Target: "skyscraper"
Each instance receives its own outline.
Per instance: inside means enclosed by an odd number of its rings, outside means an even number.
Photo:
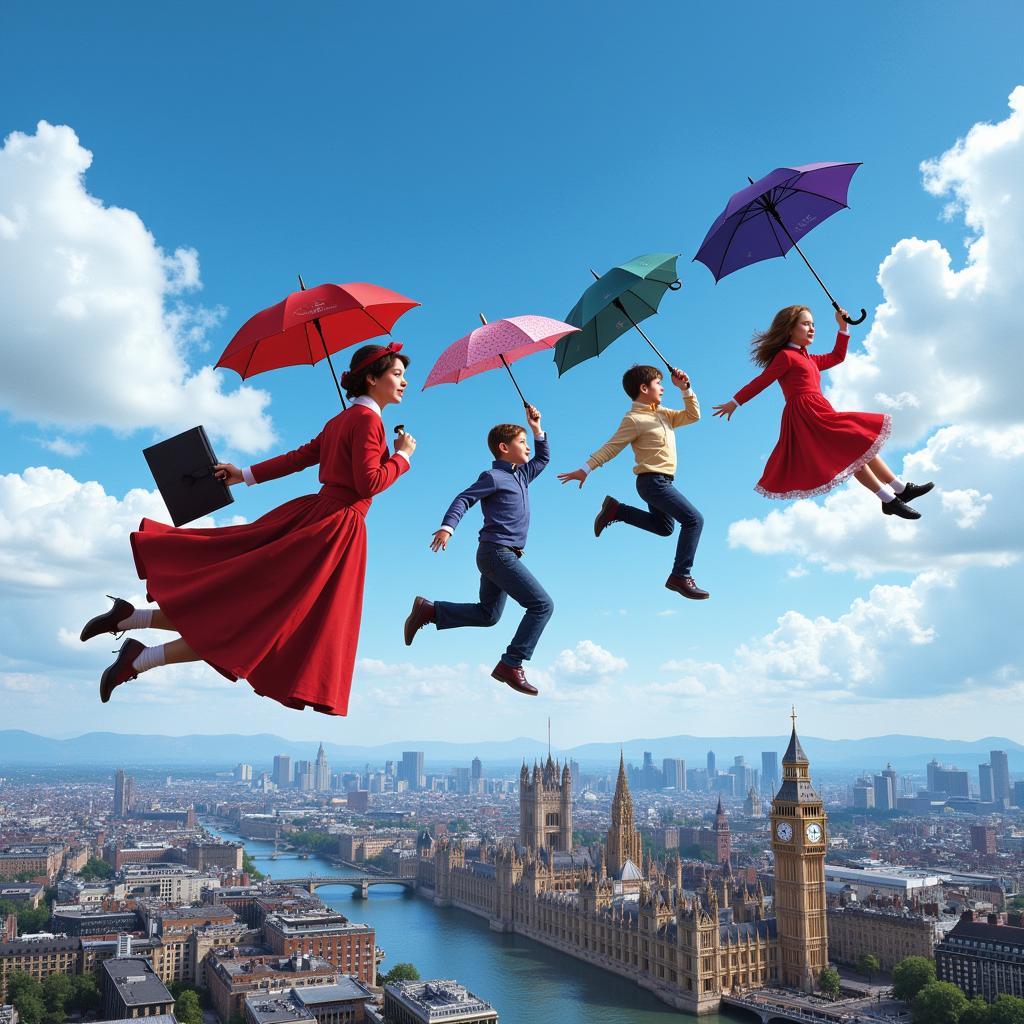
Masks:
[[[126,818],[131,808],[133,791],[133,779],[125,774],[124,769],[118,769],[115,774],[114,787],[113,816],[117,818]]]
[[[716,774],[716,760],[714,752],[709,750],[707,754],[707,771],[709,779],[713,780]]]
[[[679,792],[686,790],[686,777],[685,760],[676,758],[665,758],[662,765],[663,783],[665,787],[674,789]]]
[[[274,783],[281,789],[290,787],[292,782],[292,767],[290,755],[275,755],[273,762],[273,769],[272,778]]]
[[[991,802],[995,799],[994,792],[994,777],[993,766],[988,763],[983,763],[979,765],[979,782],[980,800],[983,802]]]
[[[761,751],[761,792],[766,795],[774,796],[779,784],[778,761],[778,755],[776,751]]]
[[[314,769],[314,783],[313,788],[320,793],[331,789],[331,777],[329,765],[325,751],[321,741],[317,754]]]
[[[991,750],[990,755],[990,763],[992,767],[993,778],[994,800],[998,802],[1009,802],[1011,795],[1011,790],[1008,763],[1008,756],[1005,750]]]
[[[423,789],[425,784],[425,777],[423,768],[424,760],[424,755],[422,751],[403,751],[398,778],[405,781],[410,791],[417,791]]]
[[[894,785],[894,779],[884,772],[873,777],[874,799],[874,808],[883,811],[891,811],[895,809],[896,803],[896,795]]]
[[[471,777],[474,781],[482,779],[483,775],[482,768],[482,763],[479,757],[474,757],[471,763]]]

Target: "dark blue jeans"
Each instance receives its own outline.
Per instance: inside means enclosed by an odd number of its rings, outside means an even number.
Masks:
[[[676,522],[680,523],[680,532],[672,571],[673,575],[690,575],[704,521],[702,515],[674,486],[672,476],[654,473],[644,473],[636,476],[636,489],[642,500],[647,503],[650,510],[646,511],[621,503],[616,518],[628,524],[661,536],[671,536]]]
[[[477,553],[477,566],[481,574],[479,602],[473,603],[434,602],[436,626],[438,630],[466,626],[489,627],[498,623],[508,595],[526,610],[512,641],[500,660],[514,667],[520,667],[523,661],[530,659],[543,631],[553,612],[553,602],[541,585],[511,549],[487,542],[480,542]]]

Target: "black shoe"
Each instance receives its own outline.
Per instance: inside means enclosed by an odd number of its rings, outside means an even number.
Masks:
[[[915,484],[910,482],[906,482],[903,490],[897,496],[902,502],[907,503],[930,492],[934,487],[934,483],[930,482],[923,484]]]
[[[594,522],[594,531],[595,537],[599,537],[605,528],[616,520],[620,502],[610,496],[606,496],[603,500],[600,510]]]
[[[136,608],[126,600],[106,595],[114,602],[113,606],[109,611],[89,620],[83,628],[80,635],[80,640],[84,642],[96,636],[106,633],[118,634],[118,624],[134,612]]]
[[[102,674],[100,684],[100,698],[103,703],[108,702],[114,689],[118,686],[137,677],[133,664],[140,653],[145,649],[144,645],[134,639],[126,639],[122,645],[115,660]]]
[[[921,513],[904,503],[899,496],[892,500],[882,502],[882,510],[885,515],[895,515],[901,518],[909,520],[916,520],[921,518]]]

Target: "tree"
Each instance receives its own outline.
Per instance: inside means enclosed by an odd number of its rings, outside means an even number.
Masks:
[[[993,1024],[1024,1024],[1024,999],[1006,994],[999,996],[991,1006],[989,1021]]]
[[[99,1008],[101,999],[95,976],[90,974],[72,976],[72,993],[68,1008],[77,1013],[84,1014]]]
[[[401,962],[396,964],[381,980],[381,984],[393,983],[404,981],[415,981],[420,979],[420,974],[413,964],[406,962]]]
[[[976,996],[970,1002],[960,1018],[959,1024],[991,1024],[991,1008],[982,996]]]
[[[878,959],[875,955],[868,953],[864,953],[858,958],[857,965],[858,972],[866,976],[869,984],[874,973],[880,971],[880,963]]]
[[[105,879],[110,877],[114,874],[114,870],[113,866],[103,859],[95,857],[90,857],[83,868],[78,873],[82,879],[87,880]]]
[[[194,989],[187,989],[180,994],[175,1003],[174,1014],[181,1024],[203,1024],[203,1017],[198,995]]]
[[[841,979],[838,971],[831,967],[827,967],[822,970],[819,979],[819,987],[822,993],[830,999],[833,1000],[837,998],[841,991]]]
[[[923,987],[913,999],[912,1007],[914,1024],[957,1024],[968,1006],[968,1001],[963,991],[953,984],[947,982],[933,981]]]
[[[73,983],[71,978],[63,973],[56,972],[48,975],[42,982],[42,993],[46,1011],[45,1020],[46,1024],[63,1024],[66,1019],[66,1007],[73,994]]]
[[[264,879],[264,874],[256,868],[255,862],[252,856],[247,852],[243,852],[243,871],[247,873],[252,881],[258,881]]]
[[[42,986],[35,978],[25,972],[13,972],[7,980],[7,998],[16,1008],[23,1024],[43,1024],[47,1010],[43,997]]]
[[[911,956],[904,959],[893,969],[893,991],[894,997],[909,1003],[928,984],[936,980],[936,974],[934,961],[924,957]]]

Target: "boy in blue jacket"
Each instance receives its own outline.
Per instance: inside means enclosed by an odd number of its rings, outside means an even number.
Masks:
[[[491,627],[499,621],[508,595],[526,610],[514,638],[490,675],[522,694],[537,695],[537,689],[528,682],[521,664],[530,658],[553,611],[553,601],[522,561],[530,520],[528,487],[549,463],[549,446],[541,425],[541,414],[534,406],[526,405],[527,418],[537,446],[532,459],[525,429],[518,424],[499,424],[489,431],[487,444],[494,458],[493,466],[453,500],[430,544],[432,551],[443,551],[465,513],[479,500],[484,517],[480,534],[476,560],[481,576],[479,601],[474,603],[432,602],[417,595],[404,627],[405,644],[410,646],[417,631],[428,623],[434,623],[439,630],[467,626]]]

